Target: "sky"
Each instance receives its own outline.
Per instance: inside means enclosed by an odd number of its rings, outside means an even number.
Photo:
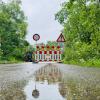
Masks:
[[[61,6],[61,4],[66,0],[22,0],[22,8],[24,11],[26,17],[27,15],[27,20],[28,24],[27,33],[26,39],[30,44],[34,44],[36,42],[33,39],[33,35],[35,34],[39,34],[40,36],[40,40],[36,43],[42,43],[40,42],[46,43],[48,41],[56,41],[60,34],[62,29],[62,26],[58,23],[59,22],[55,20],[55,14],[60,10]]]

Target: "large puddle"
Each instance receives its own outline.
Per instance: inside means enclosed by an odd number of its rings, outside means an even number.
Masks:
[[[62,75],[61,71],[56,67],[58,66],[53,66],[50,64],[46,65],[48,66],[43,67],[35,72],[34,75],[34,76],[28,83],[24,89],[24,91],[26,95],[26,100],[66,100],[66,88],[63,86],[61,85],[63,85],[61,81],[62,81]]]
[[[70,73],[68,73],[64,74],[59,68],[58,66],[51,64],[49,64],[45,66],[36,71],[35,72],[33,76],[25,87],[24,90],[26,96],[26,100],[100,100],[100,82],[97,78],[97,82],[93,79],[92,80],[92,76],[86,80],[86,78],[82,78],[84,75],[81,77],[80,78],[75,76],[75,74],[74,72],[71,76]],[[86,76],[90,75],[88,74],[88,72]],[[98,82],[98,84],[96,83]]]
[[[40,68],[34,72],[32,76],[30,76],[27,80],[29,81],[26,81],[22,80],[14,83],[13,81],[12,83],[13,85],[8,86],[8,88],[6,90],[2,88],[0,92],[0,100],[100,100],[100,76],[99,69],[95,70],[96,69],[89,69],[73,67],[71,69],[71,66],[68,67],[68,66],[64,69],[64,67],[62,67],[59,63],[59,67],[57,64],[48,64]],[[64,70],[62,70],[63,68]]]

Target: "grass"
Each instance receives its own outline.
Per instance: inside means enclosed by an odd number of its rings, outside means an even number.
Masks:
[[[96,67],[100,68],[100,59],[94,59],[96,60],[92,59],[91,60],[85,61],[77,61],[73,60],[69,61],[62,61],[66,64],[71,64],[80,66],[85,67]]]
[[[20,63],[24,61],[13,60],[15,61],[13,61],[2,60],[1,59],[0,64],[9,64]]]

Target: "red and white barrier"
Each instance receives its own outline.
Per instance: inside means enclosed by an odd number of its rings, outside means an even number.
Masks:
[[[60,49],[56,50],[48,50],[50,49],[45,50],[37,49],[37,51],[35,53],[35,61],[37,62],[41,62],[48,61],[46,62],[53,61],[60,62],[61,60],[61,50]],[[38,48],[39,48],[39,47],[38,46]],[[48,46],[48,48],[49,48],[49,47]]]

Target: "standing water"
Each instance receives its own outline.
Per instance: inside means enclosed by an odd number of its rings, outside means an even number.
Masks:
[[[24,89],[24,91],[26,95],[26,100],[66,100],[65,97],[66,99],[66,94],[65,87],[63,88],[62,84],[61,80],[62,82],[62,75],[61,71],[56,67],[58,66],[53,66],[50,64],[46,65],[45,67],[43,67],[35,72],[32,79],[30,80]]]
[[[100,68],[92,68],[73,66],[69,65],[59,64],[55,63],[57,64],[44,64],[42,67],[42,64],[26,64],[22,66],[18,66],[8,67],[9,66],[2,67],[1,65],[0,70],[0,100],[100,100]]]

